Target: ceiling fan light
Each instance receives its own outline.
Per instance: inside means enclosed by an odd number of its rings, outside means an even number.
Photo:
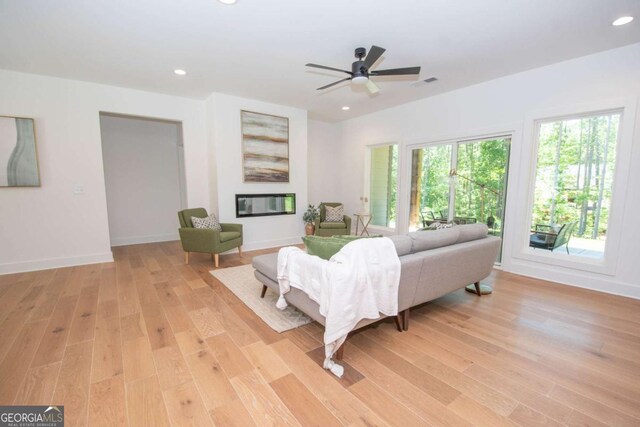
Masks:
[[[357,77],[353,77],[351,81],[355,84],[358,85],[362,85],[366,84],[369,80],[367,77],[363,76],[355,76]]]

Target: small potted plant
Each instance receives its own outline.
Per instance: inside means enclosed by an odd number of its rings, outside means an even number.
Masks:
[[[305,231],[306,235],[313,235],[315,231],[315,223],[314,225],[315,220],[319,215],[319,209],[313,205],[309,204],[307,209],[303,215],[303,220],[305,224]]]

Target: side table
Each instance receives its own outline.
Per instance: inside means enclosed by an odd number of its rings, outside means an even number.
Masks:
[[[368,213],[355,213],[354,216],[356,219],[356,225],[355,236],[359,236],[357,235],[363,236],[365,232],[368,237],[369,233],[367,229],[372,219],[372,215]],[[362,225],[362,231],[358,234],[359,226]]]

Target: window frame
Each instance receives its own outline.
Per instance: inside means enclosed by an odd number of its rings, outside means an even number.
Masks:
[[[525,184],[527,194],[518,226],[519,241],[514,249],[513,257],[517,259],[536,262],[559,267],[614,276],[617,268],[617,260],[622,237],[622,223],[627,197],[625,184],[630,172],[631,152],[636,111],[636,104],[634,99],[616,99],[577,105],[560,107],[530,114],[525,122],[525,134],[531,138],[531,150],[524,150],[521,165],[528,167]],[[620,122],[616,147],[615,169],[613,175],[612,192],[604,254],[602,260],[560,252],[537,251],[529,247],[529,240],[535,200],[535,190],[540,140],[540,128],[543,123],[589,117],[620,113]]]
[[[395,207],[396,217],[396,227],[390,227],[375,225],[371,223],[368,226],[368,230],[389,234],[394,234],[399,228],[399,210],[400,205],[399,201],[401,192],[402,185],[400,181],[402,162],[400,154],[401,145],[399,142],[391,141],[387,141],[373,144],[366,145],[365,156],[364,179],[364,188],[363,195],[369,199],[367,203],[369,213],[371,213],[370,205],[371,201],[371,196],[370,192],[371,188],[371,151],[375,148],[386,147],[395,145],[398,151],[396,173],[396,203]],[[357,220],[354,216],[353,221]]]

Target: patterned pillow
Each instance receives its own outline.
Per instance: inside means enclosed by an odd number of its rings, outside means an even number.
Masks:
[[[452,223],[434,222],[427,228],[433,230],[437,230],[449,228],[453,227],[455,225]]]
[[[215,215],[216,214],[212,214],[207,217],[203,218],[191,217],[192,224],[196,228],[208,229],[212,229],[222,231],[222,228],[218,220]]]
[[[344,222],[344,206],[340,205],[333,207],[325,205],[326,214],[325,215],[325,222]]]

